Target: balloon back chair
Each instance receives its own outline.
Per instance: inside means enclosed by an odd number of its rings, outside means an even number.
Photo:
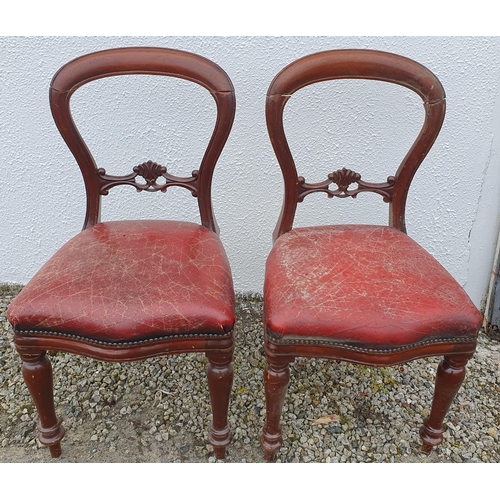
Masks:
[[[274,234],[274,245],[267,259],[264,290],[266,368],[264,374],[266,402],[266,421],[260,441],[267,461],[273,460],[283,442],[280,419],[289,379],[289,365],[296,357],[321,358],[379,367],[395,365],[419,358],[437,356],[444,356],[438,368],[432,408],[420,431],[423,452],[427,454],[442,441],[444,417],[464,378],[466,362],[473,356],[482,317],[461,287],[437,261],[406,234],[405,207],[409,187],[415,173],[437,137],[445,115],[445,93],[437,77],[420,64],[401,56],[371,50],[334,50],[310,55],[297,60],[278,72],[267,93],[266,114],[268,133],[284,177],[284,202]],[[366,182],[359,173],[343,168],[329,174],[324,182],[310,183],[299,176],[285,135],[283,116],[285,104],[296,91],[310,84],[336,79],[363,79],[384,81],[403,86],[417,93],[424,102],[425,118],[421,131],[394,175],[379,183]],[[297,206],[307,195],[319,192],[338,198],[354,197],[363,192],[378,193],[389,206],[389,222],[387,226],[371,225],[332,225],[292,229]]]
[[[231,129],[235,112],[235,98],[233,86],[227,74],[215,63],[195,54],[162,48],[125,48],[107,50],[85,55],[65,64],[55,75],[50,86],[50,106],[58,129],[81,169],[85,183],[87,207],[83,230],[57,251],[32,279],[10,305],[7,316],[14,329],[14,342],[22,360],[22,374],[39,413],[39,441],[50,448],[52,458],[61,455],[60,442],[65,432],[54,410],[52,370],[46,351],[61,351],[106,361],[125,362],[178,353],[204,352],[208,360],[207,374],[213,420],[209,427],[209,439],[217,458],[223,458],[231,437],[227,415],[233,375],[232,370],[234,311],[234,292],[229,264],[220,240],[212,208],[211,186],[214,169]],[[168,173],[166,168],[150,160],[134,167],[130,175],[114,176],[97,167],[71,116],[70,99],[75,90],[87,83],[102,78],[129,74],[159,75],[184,79],[203,86],[216,101],[217,115],[213,132],[198,170],[194,170],[191,177],[177,177]],[[141,191],[166,191],[171,185],[187,188],[197,200],[202,224],[165,220],[100,222],[101,197],[116,185],[130,185]]]

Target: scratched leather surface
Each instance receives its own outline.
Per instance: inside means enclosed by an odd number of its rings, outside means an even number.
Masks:
[[[203,226],[185,222],[161,221],[118,221],[98,224],[80,233],[61,248],[40,270],[12,303],[7,312],[8,319],[16,330],[41,330],[76,334],[95,339],[113,341],[136,340],[172,333],[224,333],[232,329],[234,322],[234,292],[228,260],[218,236]]]
[[[317,337],[347,343],[373,345],[379,347],[405,345],[429,339],[476,335],[483,317],[456,281],[433,257],[406,235],[390,227],[354,225],[350,226],[327,226],[295,229],[278,238],[267,260],[264,290],[266,325],[273,337]]]

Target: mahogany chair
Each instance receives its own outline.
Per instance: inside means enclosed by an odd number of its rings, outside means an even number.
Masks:
[[[289,380],[289,365],[296,357],[323,358],[372,366],[390,366],[425,357],[444,356],[438,368],[432,408],[420,431],[423,452],[427,454],[442,441],[444,417],[464,378],[466,362],[473,356],[482,317],[461,287],[437,261],[406,234],[405,207],[409,187],[415,173],[437,137],[445,115],[445,93],[437,77],[420,64],[401,56],[370,50],[335,50],[310,55],[297,60],[278,72],[267,93],[266,112],[268,132],[284,178],[284,199],[282,209],[274,234],[274,244],[267,261],[264,287],[266,368],[264,374],[266,401],[266,421],[260,441],[267,460],[273,460],[283,441],[280,418]],[[309,183],[298,174],[284,131],[283,116],[285,104],[296,91],[308,85],[334,79],[364,79],[385,81],[403,86],[417,93],[424,102],[425,119],[420,133],[394,175],[379,183],[362,181],[360,174],[344,168],[329,174],[325,182]],[[297,206],[308,194],[324,191],[329,197],[348,198],[366,192],[378,193],[389,206],[389,226],[367,225],[332,225],[292,229]]]
[[[217,458],[223,458],[231,437],[227,415],[233,376],[232,370],[234,311],[234,294],[230,267],[219,237],[211,200],[211,185],[214,168],[231,130],[235,112],[235,98],[233,86],[227,74],[215,63],[192,53],[162,48],[123,48],[92,53],[69,62],[55,74],[50,87],[50,105],[57,127],[80,167],[86,188],[87,206],[83,230],[63,246],[38,272],[11,304],[6,314],[15,331],[14,342],[23,362],[22,372],[39,414],[39,438],[54,458],[61,454],[60,441],[66,433],[55,413],[53,397],[52,368],[45,351],[59,351],[92,357],[99,360],[121,362],[180,353],[204,352],[208,360],[207,378],[212,407],[213,422],[209,426],[209,439]],[[203,86],[215,99],[217,114],[214,130],[199,168],[189,177],[175,177],[164,167],[149,160],[135,167],[130,175],[114,176],[97,167],[70,114],[70,99],[75,90],[87,83],[101,78],[131,74],[159,75],[187,80]],[[117,185],[131,185],[139,191],[164,192],[171,186],[185,187],[198,201],[201,223],[158,220],[100,222],[101,196]]]

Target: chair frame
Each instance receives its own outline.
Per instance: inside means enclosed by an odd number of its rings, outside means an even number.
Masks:
[[[273,234],[273,242],[292,229],[297,204],[312,192],[324,192],[330,197],[355,197],[359,192],[368,191],[380,194],[389,205],[389,225],[406,234],[405,209],[408,190],[415,173],[434,143],[440,131],[445,115],[445,92],[437,77],[426,68],[413,60],[397,55],[380,51],[349,49],[321,52],[306,56],[293,62],[277,74],[268,90],[266,104],[266,118],[269,136],[284,178],[284,199],[280,216]],[[424,100],[425,118],[419,134],[394,175],[382,183],[363,182],[359,173],[344,169],[331,173],[325,182],[308,184],[303,177],[299,177],[285,134],[283,123],[284,107],[293,93],[309,84],[336,79],[355,79],[378,80],[400,85],[416,92]],[[408,362],[415,359],[434,356],[445,356],[438,368],[434,395],[430,416],[426,418],[420,431],[423,453],[429,454],[433,448],[442,442],[444,429],[443,420],[465,376],[465,366],[476,350],[477,332],[471,332],[470,336],[430,341],[389,349],[373,349],[315,339],[278,339],[265,327],[264,338],[266,361],[264,376],[266,403],[266,422],[260,439],[266,460],[272,461],[283,443],[280,419],[290,376],[289,365],[297,357],[320,358],[378,367],[385,367]],[[357,189],[348,189],[352,183],[357,183]],[[330,189],[330,184],[337,184],[337,190]]]
[[[235,113],[235,97],[233,85],[225,72],[213,62],[198,55],[173,49],[146,47],[134,47],[107,50],[84,55],[66,64],[55,74],[50,87],[50,106],[57,127],[80,167],[84,180],[87,197],[87,206],[83,230],[100,222],[101,196],[108,194],[109,189],[117,185],[132,185],[139,191],[164,191],[171,185],[185,187],[197,198],[202,225],[218,234],[219,230],[212,210],[211,187],[213,171],[231,130]],[[131,74],[159,75],[184,79],[199,84],[208,90],[216,102],[217,117],[213,133],[199,168],[188,178],[176,177],[167,173],[165,167],[149,161],[134,168],[132,174],[124,176],[110,176],[102,169],[98,169],[90,152],[74,124],[69,107],[72,94],[82,85],[101,78]],[[134,361],[159,356],[203,351],[208,359],[207,375],[213,419],[209,426],[209,443],[213,446],[216,458],[224,459],[226,446],[231,442],[231,433],[228,423],[228,410],[233,378],[232,364],[234,345],[233,329],[222,334],[204,333],[167,334],[158,338],[129,342],[110,342],[93,340],[69,334],[44,331],[15,331],[14,342],[22,360],[23,377],[38,410],[40,421],[38,428],[40,442],[49,447],[52,458],[61,455],[60,442],[65,433],[54,407],[51,363],[46,355],[46,351],[58,351],[85,356],[108,362]],[[136,182],[136,176],[144,177],[146,184]],[[155,182],[161,177],[166,180],[161,183]]]

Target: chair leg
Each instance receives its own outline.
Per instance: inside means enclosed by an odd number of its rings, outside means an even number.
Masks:
[[[445,356],[439,365],[437,372],[433,401],[430,415],[424,421],[424,423],[420,430],[420,436],[422,440],[422,452],[429,455],[433,448],[441,443],[443,439],[444,427],[443,422],[446,414],[454,398],[461,386],[465,376],[465,367],[471,355]]]
[[[232,352],[227,353],[209,352],[206,355],[209,362],[207,372],[208,383],[211,401],[213,420],[209,427],[209,443],[213,446],[216,459],[224,459],[226,448],[231,441],[232,436],[228,422],[228,412],[233,379],[232,358]]]
[[[264,372],[264,379],[266,403],[266,421],[261,438],[261,446],[264,452],[265,461],[274,461],[276,451],[280,449],[283,442],[280,421],[283,405],[289,382],[290,371],[289,370],[289,363],[294,360],[287,358],[274,358],[268,355],[266,368]]]
[[[43,445],[48,446],[52,457],[55,458],[61,456],[61,447],[60,442],[65,434],[64,428],[61,424],[61,420],[55,414],[53,395],[52,367],[45,351],[32,351],[28,352],[24,351],[18,351],[23,362],[22,369],[24,380],[35,403],[39,415],[40,423],[38,426],[38,436],[40,441]]]

